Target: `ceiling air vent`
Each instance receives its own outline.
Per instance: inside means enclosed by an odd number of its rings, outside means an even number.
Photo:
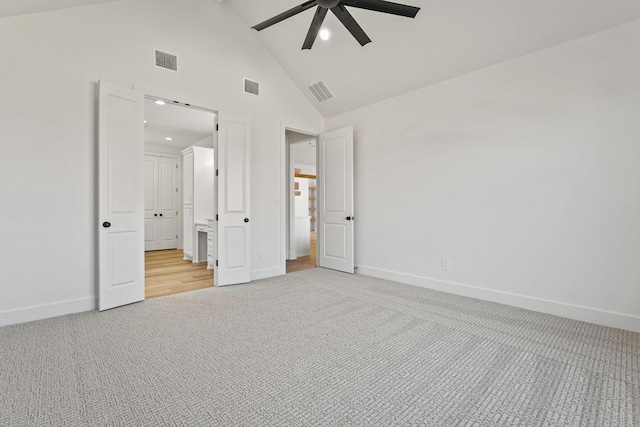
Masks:
[[[155,66],[175,71],[177,71],[177,56],[164,52],[155,49]]]
[[[245,78],[244,81],[244,92],[249,93],[255,95],[259,95],[260,87],[259,83]]]
[[[312,84],[306,86],[306,87],[317,102],[321,104],[328,102],[336,98],[334,94],[323,81],[320,80]]]

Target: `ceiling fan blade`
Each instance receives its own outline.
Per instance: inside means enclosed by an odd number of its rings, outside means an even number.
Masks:
[[[284,20],[296,15],[313,7],[317,6],[317,0],[310,0],[295,7],[278,15],[252,27],[254,30],[260,31],[269,27]]]
[[[370,10],[385,13],[397,15],[406,17],[415,18],[420,8],[418,7],[395,3],[382,0],[342,0],[340,4],[347,6]]]
[[[345,7],[340,4],[330,9],[356,39],[359,43],[363,46],[372,41],[371,40],[355,20],[351,14],[347,11]]]
[[[329,10],[321,7],[318,7],[311,24],[309,30],[302,47],[303,50],[307,49],[311,49],[320,30],[323,22]]]

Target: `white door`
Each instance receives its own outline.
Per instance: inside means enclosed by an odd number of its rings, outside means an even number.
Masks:
[[[221,112],[218,117],[219,133],[217,140],[215,161],[217,165],[217,210],[218,214],[216,264],[214,276],[215,286],[219,286],[250,282],[250,231],[251,227],[250,206],[250,123],[248,117]]]
[[[99,87],[100,96],[99,105],[99,303],[99,310],[104,310],[143,300],[144,296],[144,100],[144,95],[100,80]]]
[[[319,154],[317,175],[318,205],[318,257],[318,266],[350,273],[354,273],[354,214],[353,191],[353,127],[348,127],[319,135]]]
[[[158,204],[157,211],[158,215],[157,220],[159,225],[158,240],[158,249],[173,249],[177,248],[177,223],[176,219],[177,209],[177,163],[176,158],[158,157]]]
[[[151,155],[145,155],[145,201],[144,205],[145,231],[145,251],[172,249],[177,248],[177,227],[176,223],[177,181],[176,159]]]
[[[159,222],[156,220],[158,216],[157,208],[158,204],[158,190],[157,186],[158,180],[158,161],[157,156],[145,155],[145,162],[144,189],[145,196],[144,209],[144,230],[145,251],[157,250],[159,245]]]

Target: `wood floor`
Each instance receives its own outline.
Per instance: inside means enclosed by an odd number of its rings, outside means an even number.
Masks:
[[[311,231],[310,251],[310,255],[303,257],[299,257],[295,260],[287,261],[286,264],[286,272],[288,273],[310,269],[316,267],[317,240],[316,231]]]
[[[152,298],[196,290],[213,286],[213,270],[206,270],[206,263],[194,264],[190,261],[183,260],[183,250],[145,251],[145,298]],[[310,269],[316,267],[316,259],[317,243],[316,232],[311,231],[310,255],[287,262],[286,271],[288,273]]]
[[[213,271],[206,268],[207,263],[194,264],[190,261],[183,260],[183,252],[180,248],[175,250],[166,250],[145,252],[145,298],[151,298],[185,292],[214,286],[213,285]]]

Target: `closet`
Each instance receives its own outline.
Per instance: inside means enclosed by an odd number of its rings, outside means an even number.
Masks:
[[[144,217],[145,251],[172,249],[177,248],[178,230],[176,223],[178,211],[177,206],[177,162],[175,158],[152,155],[145,155],[145,188]]]
[[[209,239],[208,232],[208,221],[214,218],[214,149],[194,146],[183,150],[183,204],[184,214],[183,218],[184,242],[184,260],[191,260],[195,263],[207,261],[207,244]]]

